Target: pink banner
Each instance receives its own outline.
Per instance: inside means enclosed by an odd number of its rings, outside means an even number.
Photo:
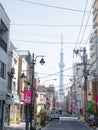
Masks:
[[[24,102],[27,104],[31,104],[31,90],[24,90]]]
[[[98,96],[96,96],[96,103],[98,107]]]
[[[46,101],[46,106],[49,107],[50,107],[50,102],[48,101]]]

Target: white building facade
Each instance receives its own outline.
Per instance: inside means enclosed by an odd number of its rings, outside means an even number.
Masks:
[[[98,76],[98,59],[97,61],[98,57],[97,59],[98,55],[98,0],[93,0],[93,6],[92,4],[93,10],[92,14],[93,16],[93,33],[91,34],[90,41],[90,52],[91,66],[91,70],[94,71],[95,71],[95,72]]]
[[[16,118],[17,120],[17,116],[19,112],[18,111],[18,105],[20,102],[18,92],[17,94],[18,88],[18,71],[19,61],[19,57],[16,51],[16,49],[14,45],[10,42],[8,52],[8,86],[7,93],[8,91],[7,95],[10,95],[10,100],[12,100],[8,102],[10,103],[7,102],[8,105],[10,105],[9,112],[10,110],[10,114],[9,119],[11,122],[12,123],[17,123]],[[12,76],[12,77],[10,76],[11,74]]]
[[[0,129],[2,129],[4,125],[5,115],[6,117],[5,112],[5,103],[6,99],[7,87],[7,73],[8,69],[7,64],[8,64],[7,51],[8,46],[9,42],[9,38],[10,24],[10,20],[7,15],[4,9],[0,3]]]
[[[38,86],[38,91],[37,92],[38,96],[37,101],[37,113],[39,113],[42,108],[43,110],[45,106],[44,106],[46,103],[46,88],[43,86]]]

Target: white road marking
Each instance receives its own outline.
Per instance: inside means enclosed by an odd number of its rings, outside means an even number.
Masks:
[[[78,117],[60,117],[60,121],[67,120],[78,120]]]

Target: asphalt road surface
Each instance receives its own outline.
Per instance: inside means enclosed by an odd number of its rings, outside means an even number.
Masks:
[[[53,120],[51,121],[47,124],[45,128],[41,129],[44,130],[92,130],[90,128],[84,125],[80,122],[76,120],[64,120],[60,121],[56,120]]]

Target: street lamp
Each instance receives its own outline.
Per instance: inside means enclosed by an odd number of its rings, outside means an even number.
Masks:
[[[44,56],[43,55],[39,55],[35,57],[34,56],[34,52],[33,55],[32,61],[30,67],[30,69],[28,70],[23,70],[25,71],[29,71],[30,73],[29,72],[30,76],[30,85],[31,89],[30,87],[31,91],[31,103],[26,105],[26,115],[27,113],[26,118],[26,128],[24,129],[29,130],[29,121],[30,121],[30,130],[33,130],[32,123],[32,122],[34,119],[34,108],[35,98],[35,94],[34,79],[34,70],[35,72],[34,67],[36,63],[36,59],[39,57],[42,57],[40,61],[40,63],[42,66],[45,62],[43,58]],[[22,79],[25,79],[26,77],[24,73],[23,72],[20,78]],[[29,120],[29,116],[30,116],[30,120]]]
[[[35,68],[34,68],[36,63],[36,59],[39,57],[42,57],[40,61],[40,63],[42,66],[45,62],[43,58],[44,56],[43,55],[39,55],[35,57],[34,56],[34,52],[33,54],[33,58],[31,64],[31,71],[30,69],[31,75],[30,79],[31,83],[31,99],[30,112],[30,130],[33,130],[32,124],[32,120],[34,120],[34,95],[35,97],[34,89],[35,91],[34,82],[34,74]]]

